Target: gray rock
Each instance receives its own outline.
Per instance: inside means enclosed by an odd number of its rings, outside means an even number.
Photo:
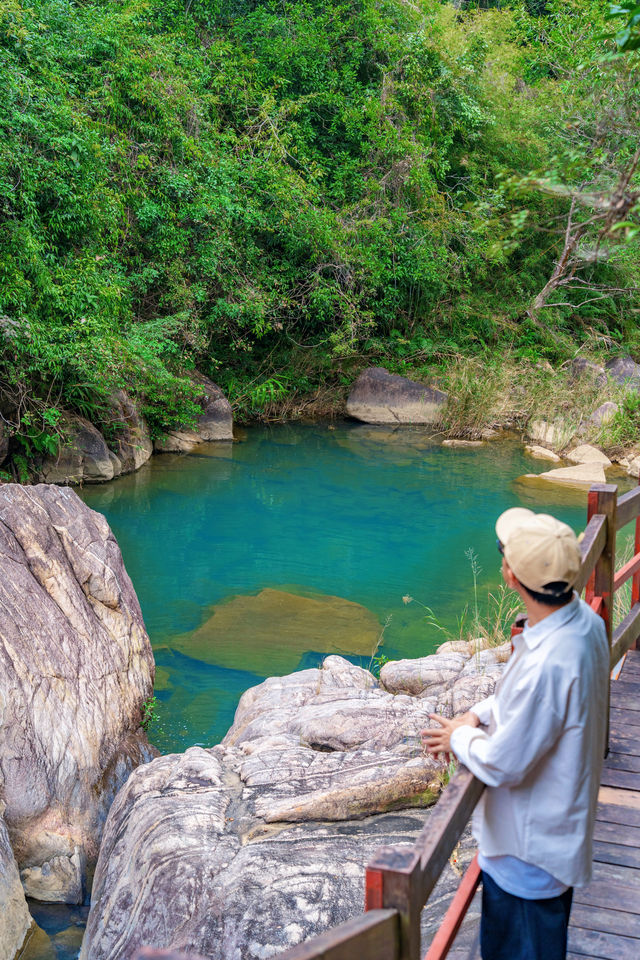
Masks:
[[[45,458],[41,468],[41,476],[46,483],[65,484],[95,483],[110,480],[114,477],[114,465],[110,451],[102,434],[87,420],[67,414],[63,419],[63,428],[67,439],[61,444],[57,456]]]
[[[570,380],[574,381],[588,379],[594,381],[597,385],[601,386],[606,383],[605,367],[581,357],[577,357],[570,361],[569,366],[569,372]]]
[[[114,416],[120,426],[117,432],[113,443],[114,451],[120,463],[120,473],[129,473],[138,469],[152,456],[153,446],[149,429],[139,410],[138,406],[124,391],[120,390],[113,394]]]
[[[607,375],[618,384],[636,390],[640,389],[640,366],[629,356],[615,358],[609,361],[605,365]]]
[[[95,863],[102,829],[112,798],[133,767],[151,758],[152,752],[139,725],[142,702],[152,694],[154,663],[140,608],[116,543],[105,519],[85,506],[71,489],[43,485],[28,487],[6,484],[0,488],[0,663],[0,686],[4,702],[1,712],[0,774],[4,780],[5,817],[17,861],[33,897],[77,901],[81,896],[85,859]]]
[[[587,424],[597,427],[604,426],[612,420],[619,408],[618,404],[611,401],[606,401],[591,414],[587,421]]]
[[[263,960],[363,911],[364,867],[381,843],[413,842],[431,814],[422,807],[431,803],[441,786],[440,765],[424,756],[419,737],[437,700],[425,696],[440,691],[440,708],[451,716],[491,693],[504,662],[504,648],[485,650],[475,643],[463,645],[466,656],[447,651],[430,659],[431,687],[420,668],[420,698],[385,691],[370,673],[336,656],[327,657],[322,667],[266,681],[243,694],[234,723],[223,743],[211,749],[192,748],[184,754],[160,758],[134,771],[116,799],[109,814],[95,876],[92,905],[80,960],[125,960],[142,947],[200,953],[211,960]],[[458,865],[447,866],[422,921],[425,941],[431,937],[459,880]],[[472,856],[468,835],[461,845],[461,866]],[[463,672],[472,663],[475,673]]]
[[[347,401],[346,410],[348,415],[364,422],[376,424],[398,423],[434,425],[440,422],[448,398],[446,393],[390,373],[384,368],[372,367],[363,371],[353,385]]]
[[[167,435],[155,441],[154,448],[157,452],[188,452],[204,441],[233,441],[233,423],[231,406],[220,388],[201,373],[194,372],[191,378],[202,389],[201,404],[203,412],[192,429],[170,431]]]
[[[32,923],[21,882],[18,869],[10,843],[7,828],[0,812],[0,955],[3,959],[12,960],[22,946]],[[0,800],[0,811],[4,806]]]

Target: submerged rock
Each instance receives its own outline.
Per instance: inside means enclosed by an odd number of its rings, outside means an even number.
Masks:
[[[237,670],[249,663],[255,673],[265,675],[287,673],[296,668],[303,654],[310,649],[321,652],[336,652],[371,656],[381,633],[381,625],[373,613],[357,603],[333,596],[305,597],[285,591],[267,588],[254,595],[241,595],[215,606],[211,615],[202,626],[188,634],[172,639],[171,646],[193,658]]]
[[[212,960],[263,960],[362,911],[364,867],[380,843],[414,842],[430,811],[417,808],[432,803],[442,784],[441,765],[422,751],[420,731],[431,724],[427,714],[436,707],[452,716],[491,693],[504,663],[503,648],[483,650],[476,643],[431,657],[431,686],[420,667],[420,698],[390,692],[368,672],[335,655],[326,658],[322,667],[268,680],[243,694],[233,725],[222,744],[211,749],[191,748],[185,754],[159,758],[134,772],[116,798],[108,818],[94,882],[92,905],[80,960],[132,960],[140,947],[196,952]],[[437,892],[423,918],[425,929],[437,923],[447,905]],[[438,892],[457,886],[458,876],[446,868]]]
[[[71,489],[42,485],[31,487],[4,485],[0,490],[1,517],[0,530],[0,687],[4,699],[0,745],[0,770],[4,779],[5,816],[18,866],[30,895],[41,900],[81,901],[86,862],[95,862],[102,828],[113,796],[133,767],[153,756],[140,725],[141,703],[152,694],[153,659],[140,608],[116,543],[105,519],[85,506]]]
[[[446,393],[397,375],[391,374],[384,368],[372,367],[362,372],[353,385],[347,401],[346,410],[348,415],[364,422],[375,424],[423,424],[434,425],[440,422],[447,399]]]

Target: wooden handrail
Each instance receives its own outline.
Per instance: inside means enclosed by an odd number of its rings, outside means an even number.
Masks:
[[[580,572],[574,588],[581,593],[592,573],[606,543],[607,535],[607,517],[602,514],[596,514],[590,520],[586,528],[580,545],[582,557]]]
[[[397,911],[390,909],[372,911],[351,919],[309,940],[278,954],[278,960],[399,960],[399,936],[398,932],[399,918]]]

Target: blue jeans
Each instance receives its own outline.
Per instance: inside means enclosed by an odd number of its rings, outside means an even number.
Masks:
[[[512,895],[501,889],[484,871],[482,877],[483,888],[480,939],[482,960],[565,960],[567,947],[567,930],[572,901],[573,889],[569,889],[559,896],[547,899],[529,900]]]

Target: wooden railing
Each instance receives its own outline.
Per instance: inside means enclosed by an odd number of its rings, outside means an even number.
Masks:
[[[382,847],[367,867],[365,881],[365,913],[279,955],[276,960],[421,960],[420,930],[421,913],[463,831],[485,787],[462,765],[444,790],[427,823],[412,848]],[[640,636],[640,486],[618,498],[615,485],[597,484],[589,491],[587,524],[581,544],[582,562],[576,589],[580,592],[585,589],[585,599],[604,620],[611,650],[610,662],[612,671]],[[441,925],[424,960],[445,960],[480,881],[480,870],[475,856],[461,882]],[[635,519],[635,556],[616,572],[615,567],[616,532]],[[632,578],[632,592],[629,612],[613,631],[613,600],[615,592]],[[513,633],[522,629],[516,625]]]

